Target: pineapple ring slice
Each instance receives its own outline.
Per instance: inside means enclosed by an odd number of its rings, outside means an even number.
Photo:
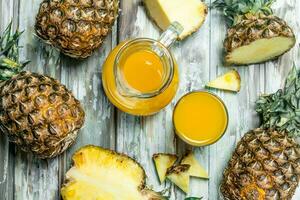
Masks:
[[[165,199],[161,195],[146,188],[145,183],[145,177],[146,177],[144,169],[134,160],[128,156],[95,146],[85,146],[76,152],[72,158],[75,165],[66,173],[66,181],[61,190],[63,200],[151,200]]]

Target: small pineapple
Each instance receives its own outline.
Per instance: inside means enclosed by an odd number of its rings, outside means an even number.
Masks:
[[[166,30],[173,22],[177,22],[181,24],[185,30],[180,34],[179,39],[183,39],[187,37],[198,30],[203,24],[206,18],[207,14],[207,8],[206,4],[199,0],[144,0],[148,13],[150,16],[162,30]]]
[[[296,44],[296,39],[292,29],[287,24],[285,21],[273,15],[273,11],[270,7],[275,0],[216,0],[214,3],[214,7],[216,7],[223,11],[230,27],[227,32],[227,36],[224,42],[225,54],[225,64],[230,65],[244,65],[264,62],[270,60],[275,59],[291,49]]]
[[[284,90],[280,90],[274,94],[262,96],[256,103],[256,110],[262,117],[262,128],[256,129],[247,133],[238,144],[234,152],[224,173],[224,179],[221,186],[221,191],[225,198],[232,200],[291,200],[296,189],[299,183],[300,175],[300,147],[291,136],[300,136],[300,126],[298,120],[300,116],[298,111],[300,106],[297,102],[299,103],[300,73],[294,66],[287,79]]]
[[[144,169],[134,160],[126,155],[117,153],[113,151],[94,146],[85,146],[78,150],[73,156],[73,166],[67,173],[65,182],[61,190],[63,200],[139,200],[163,200],[165,198],[159,194],[147,188],[145,184],[145,179],[146,177]]]
[[[189,171],[189,175],[195,177],[208,179],[209,178],[208,174],[205,169],[201,166],[195,157],[192,151],[190,151],[183,157],[180,163],[181,164],[186,164],[190,165]]]
[[[119,0],[43,0],[40,6],[39,12],[36,18],[36,23],[35,27],[37,35],[46,42],[61,50],[62,53],[71,57],[78,58],[85,58],[91,55],[93,51],[99,47],[103,43],[104,39],[110,31],[118,14],[118,8]]]
[[[190,175],[189,170],[191,166],[187,164],[181,164],[179,165],[175,165],[168,169],[167,174],[167,178],[177,186],[183,191],[186,193],[190,192],[189,191],[189,189]]]
[[[22,63],[19,61],[18,48],[18,40],[21,34],[18,30],[15,34],[11,35],[11,23],[0,39],[0,78],[3,82],[0,82],[0,133],[8,135],[10,141],[16,144],[23,150],[27,152],[32,152],[42,159],[55,157],[60,154],[68,148],[75,140],[79,130],[83,125],[85,115],[79,101],[75,99],[71,92],[64,86],[56,80],[50,77],[30,72],[21,71],[28,62]]]
[[[205,86],[212,88],[213,88],[230,91],[235,92],[239,92],[241,87],[241,79],[239,73],[235,70],[231,70],[225,74],[220,76],[214,80],[210,82]]]
[[[155,164],[156,169],[161,183],[163,183],[165,181],[166,177],[167,169],[174,165],[178,158],[176,155],[170,154],[158,153],[153,155],[153,160]]]

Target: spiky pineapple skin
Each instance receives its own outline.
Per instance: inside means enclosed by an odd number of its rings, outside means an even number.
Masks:
[[[300,147],[294,140],[285,133],[272,130],[257,129],[247,133],[238,144],[230,160],[227,168],[224,172],[224,178],[221,187],[221,191],[225,198],[225,199],[236,200],[258,200],[262,199],[271,200],[290,200],[292,197],[298,185],[300,174]]]
[[[36,20],[35,30],[38,36],[48,43],[59,49],[63,54],[76,58],[85,58],[91,55],[95,49],[96,49],[103,43],[104,39],[110,31],[118,14],[118,8],[119,0],[45,0],[40,4],[40,8]]]
[[[286,22],[278,17],[273,15],[265,16],[267,15],[255,15],[247,14],[241,17],[235,25],[228,29],[226,37],[224,41],[225,57],[225,64],[230,65],[234,64],[238,65],[242,65],[244,63],[234,63],[230,62],[230,53],[234,50],[240,47],[248,45],[253,42],[260,39],[268,39],[276,37],[287,37],[292,38],[295,42],[290,48],[294,46],[296,42],[295,35],[292,29],[288,26]],[[287,52],[285,52],[280,55],[276,56],[278,57],[282,55]],[[255,64],[254,62],[249,64]]]
[[[7,134],[10,141],[14,143],[26,152],[31,152],[43,159],[55,157],[67,149],[75,140],[79,130],[84,123],[85,114],[78,100],[76,100],[70,91],[56,80],[50,77],[29,72],[23,72],[6,81],[1,83],[0,90],[0,130],[3,134]]]

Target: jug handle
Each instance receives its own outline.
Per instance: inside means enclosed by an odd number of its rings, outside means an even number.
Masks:
[[[179,35],[183,32],[184,28],[183,27],[179,22],[175,21],[167,28],[167,30],[162,33],[158,40],[161,44],[162,44],[167,48],[168,48],[178,39]]]
[[[179,35],[183,32],[184,28],[183,27],[180,23],[175,21],[167,28],[167,30],[162,33],[158,40],[159,43],[163,45],[167,48],[170,48],[173,43],[178,39]],[[154,43],[152,47],[152,50],[158,54],[158,55],[162,56],[163,54],[157,44],[158,43]]]

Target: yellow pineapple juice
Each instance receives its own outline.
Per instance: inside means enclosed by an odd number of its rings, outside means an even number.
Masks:
[[[173,122],[176,133],[181,139],[189,144],[196,146],[203,146],[208,145],[214,143],[222,137],[225,132],[227,128],[228,120],[228,116],[226,108],[223,102],[215,95],[208,92],[202,91],[195,92],[191,92],[180,99],[175,108],[173,115]]]
[[[160,87],[163,83],[163,76],[164,72],[163,65],[160,60],[159,56],[151,51],[147,50],[139,50],[134,52],[125,59],[121,65],[121,70],[124,76],[124,79],[129,86],[138,91],[143,92],[149,92],[154,91]]]
[[[177,65],[172,55],[166,52],[165,53],[169,55],[160,56],[152,50],[152,46],[156,41],[143,38],[145,39],[140,39],[124,42],[117,46],[109,55],[103,67],[102,76],[104,90],[111,103],[113,104],[121,110],[129,114],[142,116],[151,115],[159,111],[169,104],[176,94],[178,87],[178,72]]]

